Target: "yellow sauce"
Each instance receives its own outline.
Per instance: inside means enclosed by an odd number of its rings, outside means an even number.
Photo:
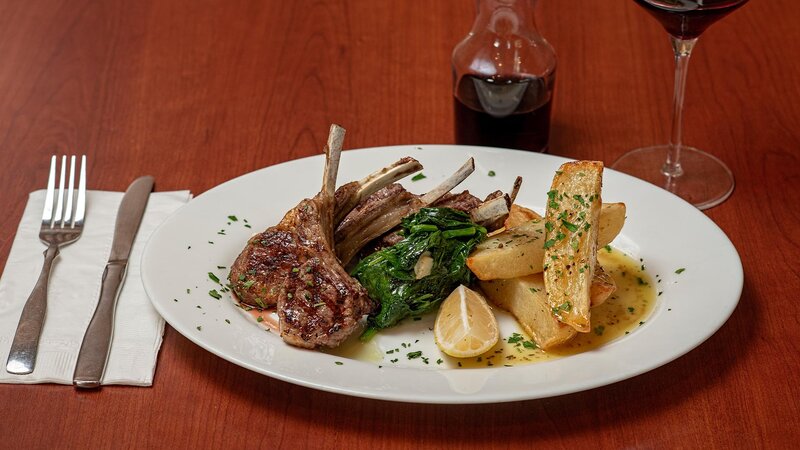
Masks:
[[[591,309],[592,332],[580,334],[560,347],[546,351],[525,347],[525,341],[531,342],[529,337],[520,329],[516,332],[523,338],[512,338],[509,344],[509,336],[503,336],[498,344],[485,354],[475,358],[462,359],[446,357],[451,366],[468,368],[500,366],[512,366],[550,360],[592,350],[629,333],[645,323],[656,303],[656,290],[651,277],[647,274],[641,261],[637,261],[616,249],[608,250],[601,248],[598,252],[598,260],[602,267],[615,281],[617,288],[614,294],[602,304]]]

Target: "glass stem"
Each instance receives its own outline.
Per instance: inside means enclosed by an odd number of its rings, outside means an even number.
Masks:
[[[670,35],[671,43],[674,51],[676,68],[675,73],[672,120],[672,126],[668,152],[666,161],[662,168],[662,173],[668,177],[672,178],[682,176],[683,170],[680,164],[680,157],[682,141],[683,109],[686,81],[687,77],[689,60],[693,49],[698,39],[681,39]]]

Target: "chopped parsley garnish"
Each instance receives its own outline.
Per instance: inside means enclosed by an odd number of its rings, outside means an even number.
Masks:
[[[335,361],[335,364],[338,365],[343,365],[343,362],[339,361]]]
[[[489,178],[490,177],[494,177],[496,174],[494,170],[490,170],[488,173]]]
[[[416,352],[411,352],[407,354],[408,359],[414,359],[418,358],[422,356],[422,351],[414,351]]]
[[[567,301],[556,307],[552,307],[552,311],[554,315],[559,315],[560,311],[563,311],[568,312],[571,310],[572,306],[571,302]]]
[[[219,283],[220,281],[218,277],[213,273],[212,272],[208,272],[208,275],[209,279],[210,279],[216,283]]]
[[[234,215],[229,215],[228,218],[230,221],[234,222],[238,221],[238,218]]]
[[[524,340],[524,337],[518,333],[513,333],[507,340],[508,344],[512,344],[520,342]]]
[[[680,274],[686,270],[685,268],[680,268],[676,270],[675,271],[676,274]]]
[[[221,294],[215,289],[213,289],[209,291],[209,295],[214,298],[219,300],[221,298]]]
[[[424,176],[424,173],[419,173],[417,174],[410,179],[413,181],[418,181],[427,178],[425,174]]]
[[[610,253],[612,251],[612,247],[609,245],[605,245],[604,248],[606,251]]]
[[[599,325],[594,328],[594,333],[598,336],[602,336],[603,333],[605,329],[605,326],[603,325]]]
[[[569,231],[574,232],[578,231],[578,226],[572,223],[565,220],[562,220],[562,225],[569,230]]]

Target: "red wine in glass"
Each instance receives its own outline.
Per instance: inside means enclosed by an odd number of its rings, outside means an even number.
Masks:
[[[668,144],[646,147],[629,151],[616,160],[611,167],[662,187],[701,209],[713,207],[725,201],[732,194],[735,184],[733,174],[725,164],[713,155],[682,143],[683,107],[689,59],[698,38],[709,26],[745,4],[749,0],[633,0],[659,21],[669,34],[676,64],[670,139]]]
[[[691,39],[699,37],[709,26],[744,4],[748,0],[633,0],[638,4],[646,9],[652,16],[656,18],[671,35],[681,39]]]

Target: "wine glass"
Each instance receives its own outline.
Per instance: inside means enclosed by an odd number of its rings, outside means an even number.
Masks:
[[[700,35],[712,24],[746,3],[749,0],[634,0],[660,22],[669,34],[674,53],[676,63],[671,134],[669,144],[642,148],[630,151],[619,158],[611,167],[658,185],[683,198],[702,210],[718,205],[727,199],[734,189],[734,180],[730,169],[716,157],[700,150],[682,144],[682,116],[688,63],[693,49]]]

